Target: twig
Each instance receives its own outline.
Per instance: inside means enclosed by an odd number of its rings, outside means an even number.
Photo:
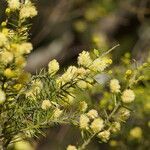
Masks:
[[[120,44],[118,44],[116,45],[110,49],[106,52],[101,55],[102,57],[108,54],[116,48],[120,46]]]

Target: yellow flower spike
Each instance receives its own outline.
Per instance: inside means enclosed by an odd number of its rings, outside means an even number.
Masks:
[[[4,75],[8,78],[12,78],[16,76],[16,75],[15,71],[14,71],[9,68],[8,68],[4,71]]]

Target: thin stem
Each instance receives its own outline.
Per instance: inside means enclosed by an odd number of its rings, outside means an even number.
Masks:
[[[102,57],[108,54],[116,48],[120,46],[120,44],[118,44],[116,45],[101,55],[101,57]]]
[[[110,119],[111,119],[114,114],[118,109],[121,103],[119,102],[115,107],[111,113],[108,117],[105,123],[108,123]]]
[[[91,142],[92,138],[95,138],[93,137],[97,134],[96,133],[94,134],[87,139],[78,149],[79,150],[84,150],[89,143]]]

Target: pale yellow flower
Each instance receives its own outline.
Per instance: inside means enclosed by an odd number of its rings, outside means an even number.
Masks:
[[[120,108],[118,112],[119,118],[122,120],[127,120],[128,119],[130,115],[130,111],[128,109],[124,108]]]
[[[119,122],[113,122],[111,127],[111,131],[115,133],[119,131],[120,131],[121,125]]]
[[[31,18],[37,15],[37,11],[35,7],[34,6],[30,4],[27,4],[23,6],[20,11],[20,18],[22,19]]]
[[[120,92],[120,85],[118,80],[116,79],[112,79],[110,82],[110,89],[112,93],[116,93]]]
[[[103,119],[99,118],[98,118],[94,119],[94,120],[91,124],[90,126],[94,133],[97,133],[102,130],[104,126],[104,122]]]
[[[77,150],[77,148],[76,147],[72,145],[68,145],[67,149],[65,150]]]
[[[6,100],[6,96],[5,92],[0,89],[0,104],[1,104]]]
[[[20,57],[21,55],[28,54],[32,51],[33,47],[31,43],[27,42],[26,42],[19,44],[14,44],[16,43],[11,44],[11,49],[10,49],[12,53],[15,53],[13,54],[17,57]]]
[[[53,59],[55,60],[50,61],[48,65],[48,70],[49,74],[55,74],[59,69],[59,62],[58,64],[57,60]]]
[[[96,72],[99,72],[104,71],[105,68],[109,66],[112,62],[111,59],[105,58],[99,58],[95,59],[90,67],[90,69]]]
[[[77,76],[77,68],[74,66],[70,66],[67,70],[62,76],[58,78],[57,82],[59,83],[63,83],[63,84],[70,81]]]
[[[80,117],[79,121],[79,125],[81,129],[88,129],[89,127],[89,121],[90,121],[88,117],[84,114],[83,113]]]
[[[20,4],[19,0],[8,0],[8,6],[11,10],[15,10],[20,8]]]
[[[107,142],[109,140],[110,136],[110,132],[107,130],[101,132],[97,135],[103,142]]]
[[[128,89],[123,92],[121,97],[123,102],[126,103],[132,103],[130,102],[134,101],[135,97],[135,95],[133,91],[129,89]]]
[[[44,100],[42,103],[41,109],[42,108],[44,110],[46,110],[50,108],[52,104],[51,103],[49,100]]]
[[[85,112],[86,111],[88,106],[86,102],[84,101],[83,101],[79,103],[79,107],[80,111]]]
[[[7,51],[2,51],[4,52],[0,53],[0,61],[5,64],[7,64],[11,62],[12,62],[14,57],[12,53]]]
[[[29,54],[33,48],[32,44],[28,42],[24,42],[26,43],[22,43],[20,46],[20,52],[23,54]]]
[[[82,66],[81,68],[77,68],[76,73],[78,76],[82,78],[83,77],[85,77],[85,75],[89,74],[90,70],[86,69],[85,70]]]
[[[83,51],[83,52],[79,54],[78,61],[78,65],[81,65],[85,67],[89,67],[89,66],[92,62],[92,60],[90,56],[89,52]]]
[[[91,109],[87,114],[88,117],[92,119],[97,118],[98,117],[98,113],[95,109]]]

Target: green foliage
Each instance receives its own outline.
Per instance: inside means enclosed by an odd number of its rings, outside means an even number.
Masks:
[[[110,66],[112,62],[108,55],[116,46],[106,52],[102,53],[95,49],[91,54],[86,51],[80,53],[77,61],[78,65],[69,67],[61,74],[57,73],[59,70],[59,64],[55,59],[48,63],[48,71],[45,69],[41,70],[37,75],[32,75],[24,70],[27,55],[32,51],[32,44],[28,42],[28,33],[30,26],[27,21],[38,14],[34,5],[31,1],[27,1],[22,2],[15,0],[8,0],[8,6],[6,10],[6,21],[2,22],[0,32],[0,113],[0,143],[3,150],[14,145],[18,141],[22,141],[30,139],[34,137],[39,138],[40,134],[44,134],[43,130],[60,123],[60,125],[67,124],[76,126],[81,132],[83,143],[77,147],[69,145],[67,149],[81,150],[87,147],[93,138],[97,137],[100,142],[108,142],[109,138],[116,132],[120,131],[121,124],[126,121],[130,115],[131,109],[129,104],[134,101],[135,95],[133,91],[133,87],[143,80],[141,75],[145,69],[150,64],[145,64],[137,65],[135,62],[135,67],[129,69],[133,70],[130,71],[125,68],[120,74],[126,74],[123,77],[118,75],[118,71],[115,67],[110,71]],[[100,90],[108,99],[100,101],[99,107],[90,97],[90,95],[98,85]],[[86,97],[88,93],[89,98],[83,99],[82,95]],[[129,63],[126,58],[122,61]]]

